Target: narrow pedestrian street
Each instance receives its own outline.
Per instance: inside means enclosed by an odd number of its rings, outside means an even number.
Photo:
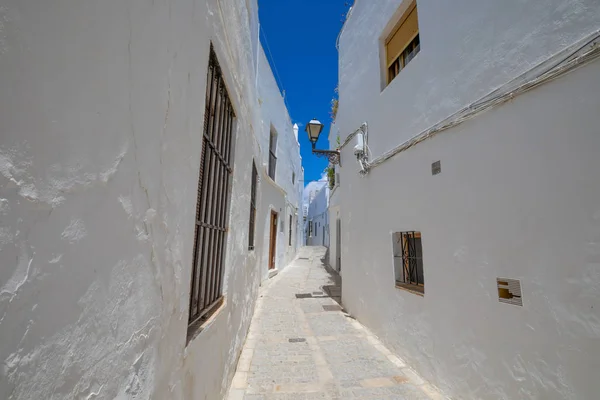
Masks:
[[[340,280],[338,276],[327,271],[322,262],[326,249],[322,247],[304,247],[299,253],[298,258],[281,273],[266,283],[262,288],[250,329],[229,394],[228,400],[297,399],[412,399],[444,399],[431,385],[425,382],[400,359],[387,350],[365,327],[345,314],[339,303],[341,298]]]

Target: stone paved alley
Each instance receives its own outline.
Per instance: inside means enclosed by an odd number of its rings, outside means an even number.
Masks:
[[[248,400],[353,399],[431,399],[436,400],[444,398],[430,385],[425,382],[400,359],[388,351],[365,327],[346,315],[338,304],[341,294],[338,276],[327,272],[321,260],[326,252],[324,247],[308,247],[301,250],[297,259],[281,273],[272,279],[262,288],[248,337],[243,350],[229,394],[228,400]]]

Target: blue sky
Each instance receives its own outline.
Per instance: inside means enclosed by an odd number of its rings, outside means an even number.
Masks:
[[[319,180],[324,169],[327,165],[327,159],[314,157],[311,152],[311,145],[304,130],[307,122],[313,118],[319,119],[325,126],[316,147],[324,149],[329,148],[327,137],[331,121],[330,117],[331,101],[335,94],[334,90],[337,84],[338,70],[336,40],[343,24],[343,20],[351,2],[344,0],[258,0],[261,28],[261,40],[281,90],[285,91],[286,102],[293,122],[300,125],[299,135],[305,175],[305,186],[312,180]]]

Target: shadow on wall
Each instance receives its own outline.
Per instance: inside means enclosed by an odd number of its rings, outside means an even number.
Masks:
[[[320,260],[325,269],[328,274],[328,280],[327,284],[322,287],[324,292],[332,299],[337,303],[343,308],[343,305],[341,300],[342,290],[342,279],[340,275],[335,271],[331,267],[328,262],[329,258],[329,250],[328,248],[323,256]]]

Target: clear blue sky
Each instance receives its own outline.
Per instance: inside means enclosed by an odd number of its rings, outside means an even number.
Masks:
[[[311,145],[304,130],[307,122],[313,118],[320,120],[325,126],[316,148],[329,149],[327,138],[331,121],[330,115],[331,101],[335,94],[334,90],[337,85],[338,71],[336,40],[343,24],[344,17],[352,1],[340,0],[258,0],[261,29],[261,41],[280,87],[286,94],[286,101],[292,121],[300,125],[299,135],[305,175],[305,186],[309,181],[320,179],[322,172],[327,165],[327,159],[314,157],[311,152]]]

